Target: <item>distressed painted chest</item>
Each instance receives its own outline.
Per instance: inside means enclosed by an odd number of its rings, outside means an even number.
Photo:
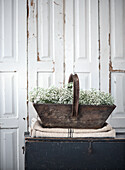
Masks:
[[[25,139],[25,169],[28,170],[82,170],[106,170],[124,170],[125,168],[125,138],[115,139],[101,139],[87,138],[89,139],[81,138],[77,139],[65,138],[32,138],[28,137],[26,138]]]

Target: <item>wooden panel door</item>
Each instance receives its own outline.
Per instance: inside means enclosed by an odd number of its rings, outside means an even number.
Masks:
[[[80,88],[84,89],[88,89],[93,88],[99,89],[99,64],[98,55],[99,57],[98,48],[98,0],[77,0],[73,1],[71,0],[67,0],[69,1],[65,1],[65,76],[66,82],[67,82],[69,74],[73,72],[78,74],[80,81]]]
[[[125,130],[125,87],[125,0],[118,0],[120,1],[115,0],[111,0],[110,3],[110,19],[111,23],[110,24],[111,42],[111,56],[110,60],[111,88],[111,92],[115,99],[115,104],[116,102],[117,107],[112,115],[111,120],[112,125],[117,128],[119,128]]]
[[[100,48],[101,46],[100,53],[100,63],[101,67],[100,74],[101,80],[100,78],[101,90],[108,92],[112,92],[110,93],[114,96],[115,102],[115,103],[117,107],[112,114],[109,120],[110,124],[114,127],[115,127],[117,131],[125,131],[125,94],[124,96],[125,90],[125,1],[123,0],[112,0],[108,1],[108,0],[105,1],[101,0],[100,3]]]
[[[99,73],[98,50],[98,0],[77,0],[74,1],[70,0],[66,1],[60,0],[30,0],[29,3],[28,29],[28,79],[29,91],[33,88],[38,86],[41,87],[48,87],[52,85],[61,86],[64,84],[68,83],[68,78],[71,73],[78,73],[80,80],[80,88],[85,89],[95,88],[99,89]],[[29,105],[29,110],[30,122],[32,117],[36,117],[36,113],[30,102]]]
[[[3,170],[19,170],[17,169],[23,170],[24,166],[24,157],[22,148],[24,145],[24,131],[26,131],[26,92],[27,94],[26,85],[26,28],[26,2],[21,0],[0,0],[0,169]]]
[[[115,99],[117,107],[110,118],[110,122],[112,126],[118,129],[124,129],[125,127],[124,123],[125,117],[125,100],[124,96],[125,72],[124,44],[125,44],[124,27],[125,4],[124,0],[104,0],[73,0],[75,1],[70,0],[66,1],[60,0],[52,1],[54,0],[29,0],[28,33],[28,78],[29,92],[34,87],[40,86],[43,87],[48,87],[52,85],[60,86],[67,83],[70,73],[78,73],[80,80],[80,88],[85,89],[95,88],[107,92],[111,92]],[[37,115],[31,104],[29,104],[29,111],[30,119]]]
[[[63,40],[63,1],[61,0],[55,0],[57,1],[49,0],[30,0],[28,4],[29,8],[28,25],[28,36],[29,34],[28,41],[28,79],[29,91],[38,86],[46,88],[52,86],[52,85],[61,86],[63,85],[64,74],[63,67],[63,58],[64,54],[63,45],[64,41]],[[29,110],[30,122],[33,117],[36,117],[36,112],[33,107],[31,103],[29,105]]]

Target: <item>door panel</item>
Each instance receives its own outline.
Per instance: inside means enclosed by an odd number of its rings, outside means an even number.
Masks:
[[[117,131],[125,131],[125,101],[124,97],[125,85],[125,52],[124,48],[125,44],[125,28],[124,30],[125,24],[124,16],[125,14],[125,1],[123,0],[117,1],[119,0],[112,0],[108,1],[108,0],[105,1],[101,0],[100,3],[100,67],[100,86],[102,91],[111,92],[115,100],[116,108],[110,117],[109,122]]]
[[[37,75],[37,79],[39,79],[37,81],[38,87],[42,87],[42,88],[46,87],[46,88],[50,87],[53,83],[53,73],[43,73],[39,72]]]
[[[125,70],[125,1],[123,0],[111,0],[110,4],[111,20],[111,60],[113,69],[118,70]]]
[[[112,113],[110,122],[114,128],[123,129],[125,130],[125,100],[124,96],[125,88],[125,1],[123,0],[118,1],[116,0],[111,0],[110,3],[110,18],[111,24],[110,22],[111,41],[111,58],[110,63],[111,85],[111,92],[115,99],[115,102],[117,107],[113,113]]]
[[[28,43],[28,55],[29,87],[29,91],[33,88],[37,86],[44,87],[46,88],[52,85],[61,86],[68,82],[69,75],[72,73],[77,73],[80,78],[80,84],[81,88],[86,89],[95,88],[99,89],[99,73],[98,50],[98,0],[90,1],[82,0],[76,1],[68,0],[70,1],[55,0],[57,1],[49,0],[37,0],[39,1],[33,0],[35,1],[29,1],[29,7],[28,30],[29,34]],[[32,117],[36,117],[36,113],[30,102],[29,105],[29,110],[30,122]]]
[[[55,0],[57,1],[49,0],[32,0],[34,1],[29,1],[29,7],[28,28],[29,35],[28,40],[28,73],[28,79],[29,91],[38,86],[46,88],[52,86],[50,85],[62,86],[63,84],[64,73],[63,64],[64,66],[63,61],[64,52],[63,41],[64,40],[63,35],[63,1],[61,0]],[[29,104],[29,110],[30,122],[33,117],[36,117],[36,113],[30,102]]]
[[[80,88],[85,89],[95,88],[99,89],[99,71],[98,50],[98,1],[96,0],[93,1],[89,0],[79,0],[77,1],[65,1],[65,70],[66,82],[67,82],[69,74],[73,72],[78,73],[80,80]]]
[[[7,0],[1,0],[0,3],[0,21],[1,25],[0,30],[0,38],[1,36],[0,43],[0,49],[1,47],[0,54],[0,61],[12,62],[16,60],[18,56],[18,49],[17,45],[18,39],[18,22],[17,24],[18,18],[18,1],[14,0],[9,1]]]
[[[24,145],[24,131],[26,131],[27,108],[26,102],[27,98],[27,89],[26,78],[27,72],[26,67],[27,63],[26,54],[26,2],[21,0],[9,0],[11,1],[4,0],[0,0],[0,152],[0,170],[16,170],[20,169],[20,170],[24,169],[24,157],[22,148]]]
[[[0,104],[1,102],[0,112],[1,118],[7,118],[8,116],[11,117],[16,117],[18,113],[17,106],[17,90],[18,88],[16,84],[17,84],[17,73],[0,73],[0,95],[1,93],[0,98]]]
[[[54,24],[53,22],[54,18],[53,19],[54,15],[53,14],[54,10],[54,6],[52,0],[48,0],[42,1],[38,0],[38,46],[39,58],[40,62],[42,60],[52,60],[53,58],[53,47],[54,43],[53,45],[54,32],[53,28]]]
[[[125,92],[125,73],[112,73],[112,90],[111,88],[112,92],[111,90],[113,97],[114,97],[116,106],[117,106],[115,110],[111,116],[111,120],[110,121],[113,126],[120,129],[121,128],[125,128],[125,94],[124,96]]]
[[[1,140],[0,146],[1,150],[1,154],[0,152],[1,157],[0,168],[1,170],[5,169],[6,170],[16,170],[19,166],[19,162],[18,147],[19,143],[18,138],[18,129],[5,129],[1,130],[0,128]]]

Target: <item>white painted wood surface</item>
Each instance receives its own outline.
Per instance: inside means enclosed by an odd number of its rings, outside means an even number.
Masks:
[[[125,0],[111,0],[110,5],[110,21],[111,39],[111,60],[113,69],[118,70],[125,70]]]
[[[33,88],[37,86],[44,87],[48,87],[52,85],[61,86],[68,82],[69,75],[72,73],[78,73],[80,80],[80,88],[85,89],[95,88],[99,89],[99,74],[98,47],[98,0],[90,1],[65,1],[60,0],[54,1],[53,0],[47,1],[37,0],[39,1],[33,1],[29,1],[29,9],[30,11],[28,21],[28,29],[29,33],[28,46],[28,57],[29,91]],[[29,110],[30,122],[32,117],[36,116],[36,113],[30,102],[29,106]]]
[[[65,75],[66,83],[67,83],[69,76],[70,73],[77,73],[79,77],[80,81],[80,88],[82,89],[86,89],[95,88],[99,89],[99,74],[98,45],[98,0],[79,0],[75,1],[69,0],[71,1],[65,1]]]
[[[100,62],[100,90],[102,91],[109,92],[109,61],[110,53],[109,36],[109,32],[110,34],[109,29],[110,31],[109,24],[109,13],[110,15],[109,6],[109,0],[104,0],[106,1],[101,0],[100,2],[99,9],[99,25],[100,25],[99,29],[100,37],[99,36],[100,40],[100,56],[99,54]]]
[[[113,96],[115,100],[115,103],[117,107],[108,120],[111,125],[115,128],[116,128],[116,131],[125,131],[125,99],[124,95],[125,87],[125,49],[124,51],[125,43],[125,1],[123,0],[109,0],[111,1],[105,0],[106,1],[100,0],[100,52],[100,66],[101,64],[100,71],[100,80],[101,90],[108,92],[110,91]]]
[[[124,96],[125,92],[125,73],[112,73],[111,78],[112,82],[111,86],[112,86],[111,90],[113,97],[114,95],[115,103],[117,107],[111,116],[110,122],[113,126],[121,131],[121,130],[125,129],[125,94]]]
[[[27,113],[26,106],[26,94],[27,90],[26,81],[26,60],[27,62],[26,55],[26,1],[18,0],[0,0],[0,170],[19,170],[17,169],[23,170],[24,166],[24,157],[22,148],[24,145],[24,131],[26,131],[26,111]]]
[[[37,0],[31,1],[33,0],[29,1],[29,11],[30,11],[28,19],[28,29],[29,33],[28,44],[28,65],[29,91],[35,87],[39,86],[40,87],[46,87],[46,88],[52,85],[61,86],[63,85],[63,76],[64,78],[63,63],[64,49],[63,42],[64,38],[63,37],[63,1],[61,0],[54,1],[52,0],[47,0],[43,1],[41,0],[35,1]],[[31,103],[29,105],[29,111],[30,121],[35,115],[36,117],[36,113]]]
[[[63,0],[28,0],[28,18],[26,18],[27,14],[26,8],[27,2],[23,0],[0,0],[0,95],[0,165],[0,169],[4,170],[9,169],[23,169],[24,161],[22,149],[24,139],[23,134],[26,129],[26,118],[28,121],[28,126],[32,118],[37,116],[37,115],[31,103],[28,103],[28,112],[26,107],[27,99],[27,91],[29,91],[35,87],[50,87],[51,85],[62,86],[67,83],[70,73],[78,73],[80,80],[80,88],[85,89],[95,88],[107,92],[111,91],[111,92],[114,97],[117,108],[110,117],[109,121],[113,127],[117,128],[117,131],[125,131],[125,99],[124,95],[125,89],[125,30],[125,0]],[[28,49],[27,46],[27,39],[28,41]]]
[[[116,120],[113,116],[115,112],[119,112],[118,109],[124,108],[124,99],[120,96],[116,96],[119,87],[123,93],[124,89],[124,85],[118,81],[116,91],[114,91],[114,86],[113,79],[114,75],[119,75],[124,75],[124,45],[125,41],[124,32],[124,18],[125,4],[124,0],[116,1],[118,0],[92,0],[73,0],[64,1],[60,0],[54,1],[33,0],[35,1],[29,1],[30,12],[29,21],[29,38],[28,42],[29,48],[28,58],[29,64],[29,90],[36,86],[47,87],[54,85],[67,84],[70,73],[78,73],[80,80],[80,88],[85,89],[95,88],[107,92],[111,92],[113,96],[115,95],[118,102],[116,102],[118,107],[112,115],[109,121],[114,128],[125,128],[125,125],[122,123],[124,119],[124,109],[122,112],[122,119],[118,113]],[[30,111],[29,109],[30,120],[36,113],[30,103]],[[123,76],[121,81],[123,81]]]

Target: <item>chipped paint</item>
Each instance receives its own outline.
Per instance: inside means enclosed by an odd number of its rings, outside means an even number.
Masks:
[[[113,69],[111,60],[110,58],[109,66],[109,70],[111,73]]]
[[[31,0],[31,5],[32,7],[34,3],[33,0]]]
[[[29,17],[29,9],[28,0],[27,3],[27,20]]]
[[[29,90],[29,85],[28,84],[29,84],[28,80],[29,82],[28,75],[28,46],[29,40],[28,42],[29,38],[29,0],[27,0],[27,103],[26,102],[27,108],[27,117],[29,117],[29,104],[28,100],[29,96],[28,92]],[[29,129],[29,120],[27,120],[27,132]]]
[[[125,73],[125,70],[115,69],[113,69],[111,58],[111,56],[108,58],[110,59],[109,66],[109,93],[111,93],[111,73]]]
[[[109,93],[111,93],[111,70],[114,68],[112,68],[111,55],[111,49],[110,47],[110,51],[109,62]]]
[[[108,38],[109,45],[110,47],[110,32],[109,34],[109,40]]]
[[[109,74],[109,93],[111,93],[111,71]]]
[[[52,72],[55,72],[55,61],[52,61],[53,65]]]
[[[101,64],[99,62],[99,70],[101,70]]]
[[[31,0],[31,3],[30,4],[32,8],[33,18],[36,16],[34,16],[35,10],[35,4],[33,0]]]
[[[118,70],[116,69],[111,71],[114,72],[125,73],[125,70]]]
[[[40,61],[39,52],[37,52],[37,61]]]
[[[53,67],[52,70],[52,72],[55,72],[55,67]]]
[[[112,62],[110,60],[109,66],[109,70],[110,72],[114,72],[125,73],[125,70],[115,69],[113,69]]]
[[[27,122],[29,122],[29,115],[27,115]]]
[[[66,68],[65,61],[66,63],[65,49],[65,27],[66,21],[65,8],[65,0],[63,0],[63,23],[64,21],[63,28],[63,87],[65,85],[65,81],[67,80],[65,80]]]
[[[100,0],[98,0],[98,55],[99,53],[98,59],[99,65],[98,63],[99,75],[99,91],[101,88],[101,71],[100,73],[101,67],[101,51],[100,38]]]
[[[98,41],[99,47],[99,52],[100,50],[100,38]]]
[[[29,39],[29,31],[27,29],[27,39]]]
[[[111,37],[109,32],[108,44],[109,42],[110,50],[109,63],[109,93],[111,93],[111,74],[114,73],[125,73],[125,70],[115,69],[114,70],[113,65],[111,59]]]

